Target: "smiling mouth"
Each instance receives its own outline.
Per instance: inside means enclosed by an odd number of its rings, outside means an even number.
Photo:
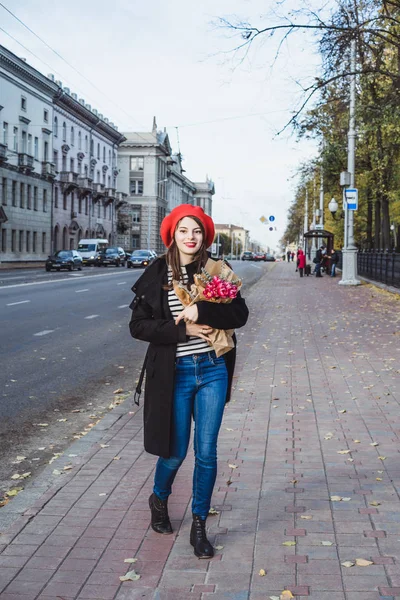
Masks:
[[[192,248],[196,247],[196,243],[185,243],[186,246],[190,248]]]

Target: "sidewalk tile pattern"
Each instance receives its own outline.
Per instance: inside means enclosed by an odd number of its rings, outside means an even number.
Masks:
[[[334,279],[298,278],[291,264],[276,263],[248,294],[251,318],[246,328],[238,332],[239,354],[232,399],[226,409],[219,444],[219,472],[212,503],[218,514],[208,518],[209,537],[217,549],[215,559],[206,562],[195,558],[189,543],[192,459],[188,458],[179,472],[169,504],[174,535],[161,537],[149,528],[148,500],[156,458],[143,452],[141,412],[128,411],[104,434],[103,447],[98,444],[57,485],[32,506],[16,524],[0,535],[0,600],[263,600],[289,589],[295,597],[316,600],[388,600],[400,597],[400,386],[399,299],[365,284],[355,288],[340,287]],[[121,582],[120,577],[133,568],[140,576],[140,580]],[[372,565],[345,567],[343,563],[361,558],[371,561]],[[137,559],[134,564],[124,563],[127,558]]]

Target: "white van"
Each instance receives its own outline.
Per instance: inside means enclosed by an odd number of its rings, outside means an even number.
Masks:
[[[91,239],[80,239],[77,250],[82,257],[84,265],[91,265],[95,264],[96,257],[99,251],[107,248],[109,244],[108,239],[95,238]]]

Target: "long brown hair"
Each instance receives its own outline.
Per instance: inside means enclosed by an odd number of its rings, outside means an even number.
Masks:
[[[172,268],[172,279],[178,281],[182,280],[182,274],[178,247],[174,238],[172,243],[168,249],[166,255],[167,264]],[[204,267],[208,259],[208,256],[206,246],[206,238],[204,226],[200,219],[192,215],[184,215],[194,220],[198,225],[202,231],[203,239],[201,247],[194,257],[193,262],[197,262],[197,272],[200,272],[202,267]],[[179,226],[180,220],[176,227],[175,231]]]

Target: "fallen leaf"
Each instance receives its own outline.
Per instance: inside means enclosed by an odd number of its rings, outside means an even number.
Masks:
[[[269,599],[272,600],[280,600],[280,597],[276,596],[270,596]]]
[[[99,493],[99,496],[105,496],[108,494],[104,493]]]
[[[135,581],[139,579],[140,579],[140,575],[138,574],[133,570],[125,574],[127,575],[121,576],[119,577],[120,581]]]
[[[342,499],[342,497],[340,496],[331,496],[330,500],[334,502],[335,501],[341,501]]]
[[[374,564],[373,562],[365,559],[359,558],[357,558],[355,562],[356,565],[362,567],[364,567],[369,566]]]
[[[137,562],[138,559],[136,558],[126,558],[125,560],[124,558],[124,563],[133,563]]]
[[[123,388],[119,388],[115,390],[113,390],[115,391],[112,393],[117,394],[123,393],[124,389],[123,391]]]
[[[229,464],[228,466],[233,469],[236,469],[237,467],[237,465],[233,464]]]
[[[377,446],[380,444],[376,442],[374,442],[369,444],[372,446]]]
[[[377,476],[376,481],[382,481],[382,478],[378,477]]]
[[[71,470],[73,468],[72,465],[67,465],[66,466],[65,465],[63,469],[64,471]]]
[[[351,501],[351,497],[342,497],[342,501],[345,502]]]
[[[337,411],[342,414],[347,412],[346,409],[342,409],[342,410]]]
[[[37,425],[41,427],[48,427],[48,423],[38,423]]]
[[[310,515],[301,515],[300,518],[306,520],[311,520],[312,518],[312,516]]]
[[[58,422],[65,422],[68,420],[65,418],[60,418],[62,419],[57,419]]]
[[[294,541],[286,541],[282,543],[282,545],[287,546],[295,546],[296,544],[296,542]]]
[[[333,544],[332,542],[328,541],[321,541],[321,544],[324,546],[332,546]]]
[[[383,461],[386,460],[386,456],[379,456],[378,458]]]
[[[212,507],[209,509],[209,513],[207,514],[214,515],[218,515],[219,513],[219,511],[218,511]]]
[[[380,502],[376,501],[372,501],[368,503],[372,506],[380,506],[381,504]]]
[[[12,475],[11,478],[12,480],[16,480],[20,478],[20,474],[18,473],[16,473]]]
[[[20,479],[24,479],[30,477],[31,473],[32,472],[28,472],[24,473],[20,475]]]
[[[352,451],[350,450],[341,450],[336,452],[339,454],[343,454],[342,455],[348,454]]]
[[[18,487],[11,489],[5,492],[5,495],[8,497],[13,497],[17,495],[17,494],[25,488],[22,487]]]
[[[361,443],[360,440],[356,439],[358,440],[353,440],[354,443]]]
[[[215,549],[217,550],[221,550],[225,547],[223,545],[219,545],[214,547],[216,548]]]
[[[107,448],[110,446],[107,444],[100,444],[100,447],[103,448]]]
[[[235,430],[231,428],[230,428],[225,428],[227,429],[225,430],[230,432]]]
[[[18,461],[22,461],[26,459],[26,456],[17,456],[16,459]]]
[[[112,459],[115,460],[119,460],[122,458],[120,456],[116,456]]]
[[[60,471],[56,469],[54,469],[52,473],[53,475],[57,475],[57,476],[61,474],[61,471]]]
[[[347,568],[353,567],[355,564],[355,562],[351,561],[346,561],[341,563],[342,565],[343,566]]]
[[[286,590],[282,592],[280,596],[280,600],[289,600],[293,598],[295,598],[294,597],[290,590]]]
[[[263,577],[266,575],[266,571],[264,569],[260,569],[259,574],[262,578]]]

